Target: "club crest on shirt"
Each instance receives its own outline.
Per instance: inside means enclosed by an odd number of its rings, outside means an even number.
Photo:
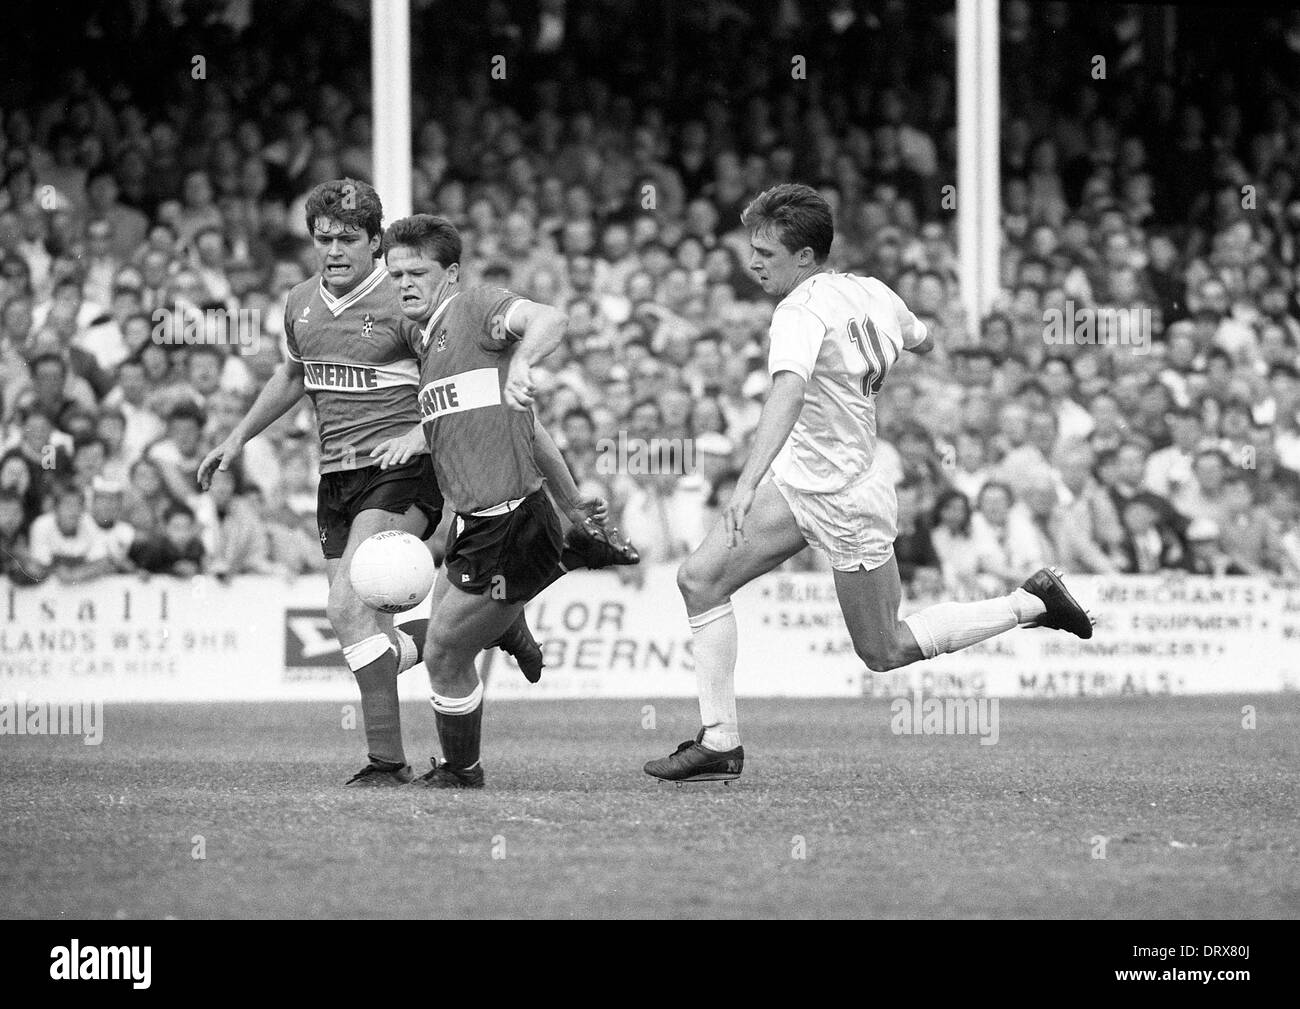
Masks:
[[[447,330],[444,328],[439,331],[435,345],[435,353],[440,352],[445,350],[447,346]]]
[[[363,317],[362,336],[365,338],[371,338],[374,324],[373,316],[368,313]]]

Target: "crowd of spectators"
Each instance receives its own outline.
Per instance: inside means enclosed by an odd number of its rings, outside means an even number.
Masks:
[[[954,16],[950,9],[892,2],[632,3],[628,0],[488,2],[473,21],[435,0],[415,4],[415,210],[447,215],[464,233],[463,281],[498,284],[568,311],[569,337],[543,368],[539,411],[581,482],[612,499],[615,518],[649,563],[679,559],[702,537],[745,459],[767,387],[764,345],[772,306],[745,273],[748,246],[738,212],[755,193],[780,180],[814,183],[837,211],[833,267],[876,276],[893,286],[936,336],[937,353],[899,363],[878,395],[878,463],[895,475],[900,506],[898,563],[911,590],[983,595],[1009,587],[1046,561],[1080,572],[1193,572],[1300,576],[1300,93],[1300,15],[1267,13],[1234,31],[1180,9],[1172,26],[1159,8],[1003,3],[1002,295],[981,320],[963,315],[954,256]],[[307,401],[247,447],[243,462],[200,495],[193,476],[201,456],[231,429],[280,360],[285,292],[314,271],[303,215],[305,193],[327,177],[371,177],[367,4],[286,2],[192,6],[146,0],[104,5],[74,25],[34,8],[15,15],[0,100],[0,576],[84,580],[106,572],[299,574],[323,569],[314,520],[317,442]],[[1046,317],[1136,308],[1145,343],[1071,345],[1046,338]],[[51,78],[35,40],[57,29],[63,72]],[[185,343],[184,325],[216,342]],[[792,567],[822,566],[809,550]]]

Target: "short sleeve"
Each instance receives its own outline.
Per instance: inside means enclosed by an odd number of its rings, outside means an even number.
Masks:
[[[899,295],[890,288],[886,287],[897,317],[904,348],[910,350],[918,346],[924,342],[928,334],[927,328],[905,304]]]
[[[515,293],[499,288],[480,288],[471,294],[473,301],[469,307],[483,320],[479,336],[481,346],[490,351],[499,352],[522,339],[522,332],[515,333],[508,326],[510,317],[516,306],[525,300]]]
[[[286,353],[289,359],[297,363],[303,363],[294,332],[290,302],[286,301],[284,321],[285,347]]]
[[[770,328],[769,373],[774,376],[780,371],[790,371],[798,375],[806,381],[811,377],[826,333],[826,327],[818,316],[804,306],[779,306],[774,313]]]

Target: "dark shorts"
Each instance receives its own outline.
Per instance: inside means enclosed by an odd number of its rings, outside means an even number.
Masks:
[[[443,500],[430,456],[422,455],[404,465],[382,469],[377,465],[322,474],[318,490],[317,521],[324,556],[328,559],[338,559],[344,554],[354,518],[364,510],[372,508],[403,515],[414,503],[423,513],[429,525],[421,536],[427,539],[435,530],[442,512]]]
[[[448,533],[445,564],[448,578],[451,584],[470,594],[491,594],[493,598],[510,603],[529,600],[553,580],[563,544],[560,522],[543,487],[524,499],[514,511],[492,516],[457,515]]]

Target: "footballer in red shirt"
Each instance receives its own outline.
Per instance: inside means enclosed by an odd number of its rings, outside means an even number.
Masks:
[[[443,760],[417,781],[433,788],[483,787],[480,750],[483,689],[473,659],[519,617],[525,603],[573,563],[545,485],[550,475],[538,462],[558,453],[532,412],[534,389],[530,368],[558,346],[568,323],[563,312],[497,288],[463,288],[459,283],[460,235],[447,219],[422,214],[395,221],[384,233],[384,260],[398,291],[403,314],[419,326],[411,348],[420,355],[419,407],[424,439],[454,519],[448,534],[444,573],[436,583],[425,651]],[[603,520],[604,502],[580,499],[561,460],[564,483],[549,482],[578,530],[592,530],[594,519]],[[633,553],[612,563],[636,563]],[[413,432],[404,450],[416,450]]]

